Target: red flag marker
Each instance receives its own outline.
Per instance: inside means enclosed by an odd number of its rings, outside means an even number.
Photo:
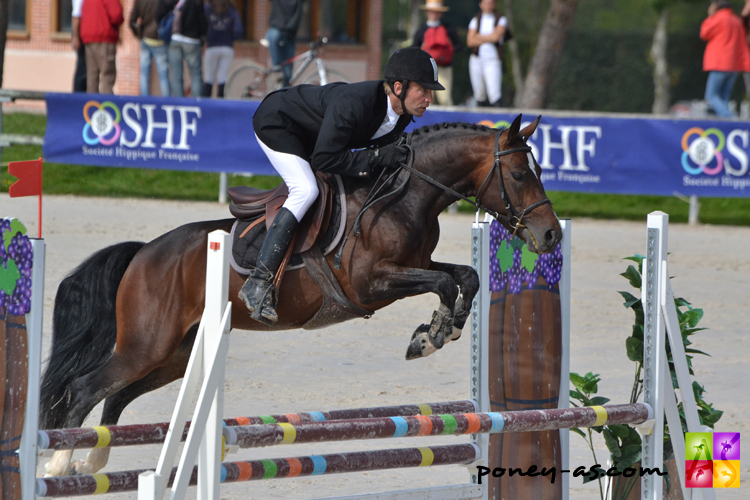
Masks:
[[[38,195],[39,199],[38,236],[41,240],[42,234],[41,228],[42,224],[42,157],[37,160],[13,162],[9,162],[8,167],[8,173],[13,176],[19,179],[9,187],[9,194],[10,198]]]

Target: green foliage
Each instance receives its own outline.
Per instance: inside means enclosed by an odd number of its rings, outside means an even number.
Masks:
[[[572,429],[583,437],[596,457],[593,446],[592,431],[601,434],[608,449],[613,466],[620,472],[640,461],[642,441],[639,434],[632,428],[626,425],[607,425],[589,428],[585,434],[581,429]],[[643,378],[644,309],[641,300],[628,291],[618,291],[624,300],[623,305],[634,312],[635,318],[631,334],[626,340],[625,345],[628,359],[636,363],[635,375],[630,400],[631,405],[637,402],[643,389]],[[705,328],[697,327],[703,316],[703,309],[694,308],[685,298],[675,298],[675,305],[689,372],[693,376],[692,354],[708,355],[701,351],[690,348],[690,337]],[[570,391],[571,405],[576,406],[595,406],[605,404],[610,399],[596,395],[601,377],[590,372],[583,376],[571,372],[570,379],[574,390]],[[698,414],[701,424],[713,428],[724,412],[715,409],[702,398],[705,390],[698,382],[693,381],[692,388],[698,410]],[[638,254],[624,259],[634,262],[621,274],[632,287],[640,291],[642,285],[643,265],[644,257]],[[623,477],[620,490],[613,493],[618,498],[627,498],[635,482]],[[667,460],[673,454],[668,427],[665,421],[664,434],[664,456]],[[673,386],[678,386],[671,348],[667,342],[667,356]],[[683,433],[688,431],[682,402],[678,406]],[[585,477],[584,484],[596,478]],[[604,499],[600,478],[599,482],[600,492]]]

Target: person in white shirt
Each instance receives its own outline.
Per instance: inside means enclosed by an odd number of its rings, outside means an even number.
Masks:
[[[501,97],[502,67],[502,46],[507,27],[507,18],[495,12],[496,4],[495,0],[480,0],[480,13],[470,22],[467,38],[467,46],[473,50],[469,62],[469,69],[474,98],[479,105],[499,106]]]

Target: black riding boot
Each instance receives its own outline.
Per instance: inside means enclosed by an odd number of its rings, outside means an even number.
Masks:
[[[265,322],[278,322],[278,316],[275,310],[278,298],[278,292],[274,287],[273,282],[297,228],[298,222],[292,212],[282,206],[276,217],[265,239],[259,254],[256,267],[251,272],[238,295],[245,303],[253,319]]]
[[[202,90],[202,96],[205,97],[211,97],[212,92],[213,88],[213,84],[205,83],[203,83]]]
[[[225,93],[225,84],[218,84],[217,95],[218,98],[224,98],[225,96],[224,91]]]

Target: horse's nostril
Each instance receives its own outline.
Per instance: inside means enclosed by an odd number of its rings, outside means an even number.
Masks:
[[[544,240],[547,245],[550,246],[558,242],[559,241],[557,233],[554,229],[551,228],[544,232]]]

